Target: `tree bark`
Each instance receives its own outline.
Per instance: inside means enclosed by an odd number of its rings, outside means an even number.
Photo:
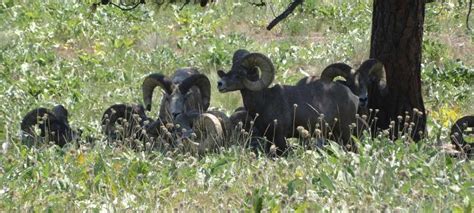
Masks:
[[[402,129],[405,122],[411,123],[412,122],[416,123],[412,128],[411,135],[415,141],[421,140],[425,132],[426,120],[425,108],[423,102],[421,86],[421,63],[423,28],[425,8],[425,0],[374,0],[373,7],[372,30],[370,57],[382,61],[385,66],[387,77],[387,83],[389,91],[386,96],[382,96],[378,91],[377,86],[372,85],[369,91],[369,107],[373,109],[378,109],[376,125],[378,128],[385,129],[392,127],[391,130],[396,130],[394,136],[397,137],[398,129]],[[412,112],[415,108],[422,113],[417,115]],[[403,116],[400,122],[398,116]],[[406,111],[410,117],[406,117]]]

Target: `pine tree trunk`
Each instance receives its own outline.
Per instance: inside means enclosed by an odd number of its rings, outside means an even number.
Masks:
[[[423,29],[425,5],[425,0],[374,0],[373,8],[372,31],[370,57],[375,58],[383,62],[386,70],[389,93],[385,96],[381,96],[376,86],[372,86],[369,92],[369,108],[381,110],[377,113],[378,120],[376,124],[378,128],[385,129],[389,128],[390,122],[394,120],[395,126],[392,122],[392,129],[395,128],[403,129],[403,122],[417,122],[413,129],[412,137],[416,141],[420,140],[423,136],[425,132],[426,122],[426,116],[423,102],[421,86],[421,62]],[[413,116],[413,111],[415,108],[424,114],[420,116]],[[403,118],[400,124],[397,118],[400,114]],[[405,121],[406,111],[411,118]]]

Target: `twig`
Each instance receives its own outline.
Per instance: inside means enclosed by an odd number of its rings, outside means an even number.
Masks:
[[[180,11],[187,5],[189,4],[191,0],[186,0],[186,1],[181,7],[179,10]]]
[[[469,20],[472,9],[473,0],[470,0],[469,2],[467,18],[466,19],[466,26],[469,31],[470,31],[472,30],[469,25]]]
[[[145,4],[145,0],[141,0],[137,3],[135,5],[131,6],[124,7],[124,6],[120,4],[116,4],[113,2],[109,0],[101,0],[100,3],[93,3],[91,7],[91,11],[94,12],[96,12],[95,11],[99,5],[106,5],[110,4],[124,11],[135,9],[137,7],[141,4]]]
[[[290,15],[298,5],[302,4],[304,0],[293,0],[293,1],[283,13],[278,16],[273,20],[270,23],[267,27],[266,29],[270,31],[271,29],[281,21]]]

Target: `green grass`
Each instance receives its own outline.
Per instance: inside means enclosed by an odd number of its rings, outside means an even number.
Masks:
[[[161,7],[151,3],[130,12],[124,12],[112,7],[102,6],[93,14],[89,9],[90,3],[66,3],[59,1],[3,0],[0,4],[0,115],[0,143],[11,145],[0,157],[0,209],[11,210],[113,209],[120,210],[148,210],[159,209],[189,211],[256,210],[260,209],[290,211],[339,210],[446,210],[472,212],[474,163],[450,157],[439,145],[448,142],[448,128],[456,118],[474,112],[474,34],[466,31],[464,24],[466,1],[449,1],[429,4],[426,11],[422,78],[425,104],[428,110],[428,137],[415,145],[402,140],[393,142],[383,138],[362,140],[360,154],[347,153],[332,145],[326,152],[315,152],[298,149],[287,157],[279,159],[259,158],[238,146],[199,158],[184,153],[137,152],[124,148],[104,145],[100,122],[103,111],[113,103],[138,103],[142,102],[140,85],[144,76],[152,72],[172,73],[177,67],[196,66],[210,77],[213,89],[211,106],[222,108],[228,112],[241,105],[240,93],[219,94],[216,89],[217,69],[229,69],[233,52],[240,47],[269,55],[277,69],[276,83],[293,84],[306,73],[317,74],[328,64],[340,61],[355,65],[368,57],[372,1],[308,1],[291,16],[269,32],[264,29],[275,14],[284,10],[289,1],[268,1],[269,7],[252,7],[245,1],[223,1],[205,8],[189,6],[178,12],[181,4]],[[84,143],[79,149],[73,146],[63,148],[49,147],[28,148],[20,143],[18,134],[21,118],[31,109],[41,106],[49,107],[61,103],[70,111],[70,125],[84,129],[83,135],[98,138],[94,146]],[[152,108],[158,109],[158,100]]]

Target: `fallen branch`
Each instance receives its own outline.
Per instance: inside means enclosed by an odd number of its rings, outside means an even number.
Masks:
[[[278,16],[273,20],[270,23],[267,27],[266,29],[270,31],[273,27],[277,25],[279,22],[283,20],[291,14],[298,5],[302,4],[304,0],[293,0],[293,1],[283,13]]]

